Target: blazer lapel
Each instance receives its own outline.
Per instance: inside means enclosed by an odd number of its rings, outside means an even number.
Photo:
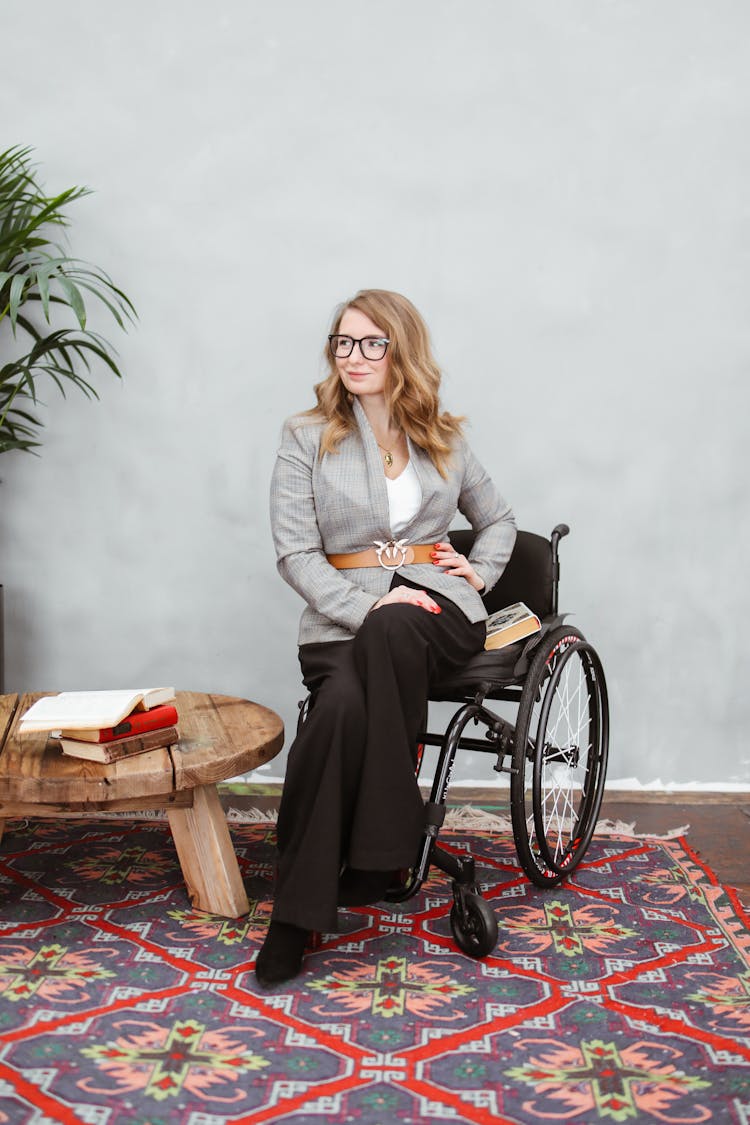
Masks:
[[[407,443],[410,460],[415,470],[421,487],[422,497],[419,510],[401,533],[415,543],[423,534],[423,527],[432,525],[437,514],[435,510],[436,501],[441,511],[444,502],[442,498],[445,490],[445,483],[426,452],[407,436]],[[417,534],[415,539],[415,529]]]
[[[390,517],[387,488],[378,446],[364,410],[355,395],[353,403],[353,412],[358,425],[364,453],[365,466],[368,477],[370,495],[372,499],[372,510],[378,525],[382,525],[384,538],[391,538]]]

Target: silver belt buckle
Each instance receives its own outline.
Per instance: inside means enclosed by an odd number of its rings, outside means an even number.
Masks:
[[[408,539],[392,540],[386,541],[374,541],[379,565],[388,571],[394,571],[406,563]]]

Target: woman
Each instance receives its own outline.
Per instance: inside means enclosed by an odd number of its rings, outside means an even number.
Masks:
[[[384,290],[363,290],[337,310],[329,340],[329,375],[315,388],[318,406],[286,422],[272,481],[271,518],[280,574],[307,602],[299,630],[299,659],[313,704],[290,750],[278,821],[279,861],[272,922],[256,963],[256,977],[263,986],[278,983],[299,973],[309,931],[335,931],[337,905],[362,905],[382,899],[396,870],[412,866],[424,828],[424,807],[415,776],[416,738],[425,717],[430,684],[455,670],[484,647],[486,613],[479,593],[495,584],[509,558],[516,536],[514,516],[462,438],[461,420],[439,409],[440,373],[433,358],[426,326],[414,306],[402,295]],[[478,532],[469,558],[454,553],[447,533],[458,509]]]

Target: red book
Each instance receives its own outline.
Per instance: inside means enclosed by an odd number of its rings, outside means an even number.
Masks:
[[[70,728],[62,730],[61,737],[87,742],[106,743],[125,737],[173,726],[177,723],[178,718],[176,708],[172,705],[166,704],[154,707],[146,711],[134,711],[114,727],[99,729],[76,729]]]

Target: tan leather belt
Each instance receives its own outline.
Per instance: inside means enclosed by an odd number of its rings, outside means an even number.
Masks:
[[[379,566],[387,570],[397,570],[403,565],[432,562],[432,553],[435,549],[435,544],[423,544],[409,545],[405,540],[375,541],[375,547],[360,552],[326,555],[328,562],[337,569],[363,568]]]

